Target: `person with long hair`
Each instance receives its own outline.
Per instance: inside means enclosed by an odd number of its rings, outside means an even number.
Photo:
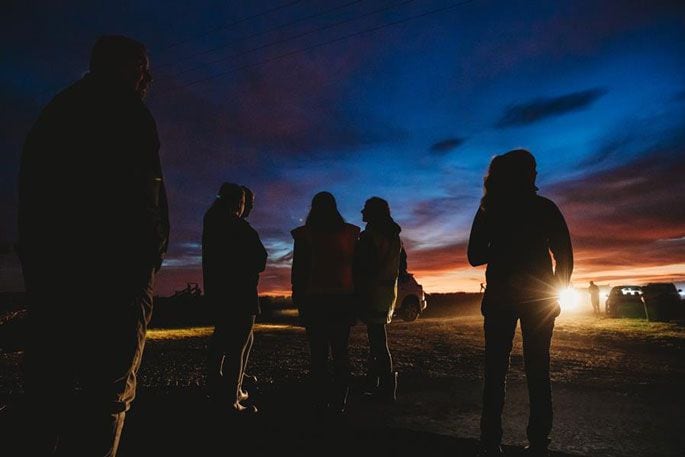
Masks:
[[[202,258],[205,295],[213,313],[215,327],[210,344],[208,378],[210,393],[220,407],[226,406],[228,410],[237,413],[257,413],[255,405],[247,406],[240,403],[247,398],[240,391],[247,359],[246,354],[255,321],[255,316],[260,312],[257,288],[260,274],[265,269],[267,253],[257,233],[242,216],[245,205],[245,191],[237,184],[223,183],[216,199],[204,217],[202,241]]]
[[[359,298],[361,320],[366,323],[369,342],[369,372],[367,377],[371,382],[371,394],[379,400],[394,401],[396,397],[397,375],[393,368],[392,359],[387,340],[387,324],[391,322],[397,296],[397,286],[401,263],[406,265],[406,258],[399,235],[402,229],[391,217],[388,201],[378,197],[372,197],[366,201],[362,212],[363,220],[367,224],[359,239],[355,264],[355,281]]]
[[[484,319],[485,347],[485,365],[483,399],[481,422],[481,455],[504,455],[501,448],[502,432],[501,416],[504,404],[506,376],[516,327],[520,320],[523,342],[523,352],[530,404],[530,415],[527,430],[529,444],[523,452],[528,456],[546,456],[552,424],[552,405],[549,366],[550,362],[550,346],[555,320],[560,311],[557,297],[561,289],[569,286],[573,265],[573,256],[569,232],[563,216],[557,206],[550,200],[538,195],[535,183],[537,174],[535,157],[528,151],[520,148],[493,158],[484,181],[484,193],[472,227],[468,247],[468,259],[472,266],[487,264],[485,290],[481,308]]]
[[[355,303],[353,277],[354,250],[360,231],[359,227],[345,222],[338,210],[334,196],[328,192],[320,192],[313,197],[305,225],[292,230],[294,245],[292,268],[292,295],[306,329],[310,349],[314,407],[318,415],[330,409],[340,414],[344,411],[348,395],[351,370],[348,349],[350,329],[355,320]],[[332,382],[327,368],[329,351],[333,360],[333,373]]]

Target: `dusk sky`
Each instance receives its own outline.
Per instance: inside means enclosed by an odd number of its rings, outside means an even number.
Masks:
[[[187,281],[201,282],[200,249],[202,217],[224,180],[245,184],[256,192],[256,208],[250,219],[269,251],[269,265],[261,280],[261,293],[289,293],[292,240],[288,231],[304,222],[312,195],[324,189],[334,193],[346,221],[362,226],[360,210],[367,198],[375,195],[388,199],[408,252],[409,268],[429,292],[478,291],[485,269],[469,267],[465,253],[469,229],[482,193],[482,178],[493,155],[524,146],[537,157],[539,193],[554,200],[567,218],[576,255],[574,285],[585,287],[590,278],[603,285],[685,280],[685,1],[657,1],[332,0],[182,1],[84,1],[3,2],[0,60],[0,290],[22,289],[19,265],[11,249],[16,237],[16,183],[22,143],[42,107],[58,92],[86,73],[90,49],[100,34],[124,34],[144,42],[149,50],[155,82],[147,102],[158,124],[171,213],[171,246],[156,288],[162,295],[183,287]]]

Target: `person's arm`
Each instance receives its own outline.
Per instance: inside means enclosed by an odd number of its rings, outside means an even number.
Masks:
[[[364,292],[377,274],[378,270],[378,254],[373,242],[371,235],[365,230],[360,236],[355,249],[355,255],[353,263],[353,270],[355,287],[358,292]]]
[[[573,267],[573,254],[570,236],[568,228],[564,218],[557,206],[552,203],[550,207],[550,223],[549,246],[555,261],[555,277],[558,283],[561,287],[565,287],[569,286]]]
[[[406,276],[408,273],[407,254],[405,249],[402,243],[401,244],[400,258],[399,269],[399,275],[402,276]]]
[[[295,305],[301,311],[301,300],[304,296],[306,292],[306,288],[308,284],[310,272],[311,256],[307,245],[305,241],[299,237],[295,237],[294,241],[293,256],[291,272],[292,298]]]
[[[474,267],[488,263],[490,259],[490,236],[487,227],[485,214],[481,208],[479,208],[474,218],[469,239],[467,253],[469,263]]]
[[[255,261],[255,268],[256,272],[260,273],[264,271],[266,267],[266,263],[268,256],[268,254],[257,232],[252,227],[251,229],[252,239],[251,243],[253,247],[253,257]]]
[[[139,235],[147,257],[155,269],[159,269],[168,247],[169,237],[169,225],[167,197],[162,172],[159,153],[160,145],[155,121],[147,109],[143,107],[140,116],[136,129],[132,139],[135,143],[137,162],[135,169],[138,187],[134,196],[139,201],[142,217]]]

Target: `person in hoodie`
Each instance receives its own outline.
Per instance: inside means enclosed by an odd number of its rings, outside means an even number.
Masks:
[[[310,349],[314,407],[317,414],[323,413],[329,408],[338,413],[344,412],[348,395],[351,369],[348,350],[350,330],[355,321],[355,302],[353,276],[354,252],[360,229],[354,225],[346,223],[338,211],[335,197],[330,192],[320,192],[313,197],[305,225],[292,230],[294,245],[292,268],[292,296],[305,327]],[[332,384],[327,368],[329,351],[333,360],[333,375]]]
[[[226,402],[234,413],[257,413],[256,407],[241,405],[241,384],[247,359],[245,355],[253,329],[256,315],[260,312],[257,289],[260,272],[265,270],[267,253],[257,233],[242,216],[245,206],[245,194],[240,185],[225,182],[221,187],[215,201],[204,216],[202,243],[202,258],[205,296],[213,311],[215,327],[210,344],[208,381],[211,395],[220,402]]]
[[[391,322],[397,296],[398,278],[402,264],[406,264],[406,258],[399,235],[401,231],[400,226],[392,219],[388,202],[380,197],[373,197],[367,200],[362,211],[363,221],[367,223],[365,230],[360,235],[356,250],[355,267],[355,280],[359,301],[361,319],[367,326],[370,353],[368,378],[372,380],[372,396],[387,401],[394,401],[396,397],[397,375],[393,368],[392,359],[388,345],[386,326]]]
[[[528,150],[517,149],[493,158],[484,181],[484,194],[472,225],[468,248],[468,260],[472,266],[487,264],[485,290],[481,308],[484,319],[485,345],[485,367],[481,429],[481,455],[504,455],[501,448],[502,430],[501,418],[505,396],[505,383],[512,343],[518,321],[520,321],[523,341],[523,352],[530,404],[530,415],[527,430],[529,445],[522,455],[533,456],[546,456],[552,424],[552,406],[549,369],[550,359],[549,351],[555,320],[560,312],[557,298],[560,290],[569,286],[573,265],[573,256],[569,232],[562,213],[553,202],[536,194],[536,160]],[[554,269],[550,251],[555,261]]]

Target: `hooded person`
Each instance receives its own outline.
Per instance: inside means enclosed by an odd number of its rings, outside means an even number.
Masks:
[[[367,200],[362,211],[363,221],[367,223],[366,228],[361,234],[357,245],[355,263],[355,283],[359,301],[359,317],[367,326],[370,353],[369,360],[369,376],[373,397],[394,402],[396,397],[397,373],[393,370],[392,359],[387,341],[387,325],[391,322],[397,297],[398,277],[403,264],[406,264],[406,256],[399,235],[402,228],[392,219],[388,202],[378,197],[373,197]]]

